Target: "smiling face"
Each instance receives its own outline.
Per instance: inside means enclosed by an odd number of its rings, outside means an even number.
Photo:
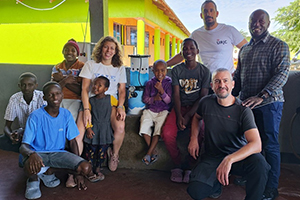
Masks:
[[[217,26],[216,19],[218,16],[219,12],[217,11],[215,6],[214,3],[210,2],[203,4],[202,8],[201,9],[201,13],[200,15],[203,20],[204,24],[205,24],[205,28],[210,30],[211,29],[215,28]]]
[[[165,77],[167,73],[167,67],[166,63],[162,62],[157,62],[153,67],[153,72],[157,80],[159,80],[161,82]]]
[[[250,33],[254,39],[258,38],[268,30],[270,23],[268,14],[265,11],[261,10],[255,10],[251,15],[249,19],[249,31]]]
[[[33,96],[33,93],[34,91],[37,87],[36,79],[32,77],[25,77],[21,78],[18,85],[23,94],[23,95],[28,97]]]
[[[196,42],[191,39],[187,39],[189,40],[185,40],[182,45],[182,55],[186,61],[195,61],[196,59],[197,54],[199,53],[199,49],[197,47],[195,43]]]
[[[66,61],[69,62],[74,62],[76,60],[78,52],[77,52],[76,48],[72,45],[66,45],[63,50],[63,54]]]
[[[108,89],[107,85],[107,81],[104,79],[100,78],[96,78],[94,81],[93,85],[92,90],[94,94],[100,97],[100,96],[104,96],[106,94],[104,94]]]
[[[61,87],[57,84],[52,84],[47,86],[43,89],[44,93],[44,100],[47,101],[47,107],[55,108],[59,108],[62,100],[63,99],[63,95]]]
[[[116,54],[116,44],[113,42],[108,41],[106,42],[105,42],[102,48],[102,60],[100,60],[104,63],[108,64],[108,63],[110,64],[114,55]]]
[[[214,92],[217,96],[218,98],[223,99],[227,98],[231,93],[233,88],[234,88],[234,82],[232,79],[232,77],[229,71],[219,71],[214,74],[212,81],[212,88]]]

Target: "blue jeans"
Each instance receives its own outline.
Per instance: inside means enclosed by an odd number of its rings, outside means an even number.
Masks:
[[[271,167],[268,175],[268,179],[267,183],[266,188],[278,188],[278,185],[280,173],[280,146],[278,141],[279,129],[282,114],[283,102],[275,102],[252,110],[255,118],[255,121],[261,136],[263,152],[267,161]]]

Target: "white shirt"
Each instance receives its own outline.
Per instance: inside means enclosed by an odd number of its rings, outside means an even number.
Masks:
[[[43,100],[43,96],[44,96],[42,91],[34,90],[33,94],[33,98],[29,105],[26,102],[23,97],[23,93],[21,91],[16,93],[10,97],[9,102],[7,106],[5,114],[4,119],[10,121],[14,121],[16,117],[17,119],[18,117],[19,124],[21,128],[25,128],[26,122],[29,115],[32,112],[37,109],[43,106],[43,105],[47,105],[47,102]]]
[[[91,60],[86,62],[81,71],[79,75],[80,77],[90,79],[93,81],[96,77],[103,76],[107,77],[110,81],[110,85],[108,90],[104,94],[109,94],[115,96],[113,97],[117,98],[118,87],[118,83],[126,83],[127,81],[125,68],[124,66],[118,67],[114,67],[111,65],[104,65],[100,62],[101,63],[97,63],[93,60]]]
[[[211,30],[205,30],[204,26],[196,30],[191,34],[190,38],[194,39],[197,43],[199,48],[199,54],[204,65],[209,68],[212,73],[219,68],[226,68],[232,73],[234,72],[233,55],[233,47],[237,45],[242,42],[244,38],[238,30],[232,26],[224,24],[219,24],[215,29]]]

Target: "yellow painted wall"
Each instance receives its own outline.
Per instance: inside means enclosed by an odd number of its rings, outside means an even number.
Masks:
[[[73,38],[78,41],[84,41],[84,33],[88,11],[88,3],[82,0],[78,0],[66,1],[55,9],[47,11],[38,11],[30,9],[20,4],[16,4],[16,0],[0,0],[0,43],[2,48],[0,48],[0,63],[33,64],[55,64],[62,61],[64,59],[61,52],[63,46],[67,41],[68,39]],[[22,1],[30,6],[37,8],[49,8],[55,6],[62,1],[55,1],[51,4],[48,0],[31,0],[29,1]],[[90,43],[89,23],[88,26],[86,36],[86,41]]]

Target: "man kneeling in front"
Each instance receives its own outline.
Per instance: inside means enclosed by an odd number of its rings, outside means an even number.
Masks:
[[[261,153],[261,141],[258,130],[256,126],[252,112],[249,108],[241,105],[241,101],[235,98],[231,93],[234,86],[234,82],[230,72],[226,69],[217,69],[213,74],[211,86],[215,94],[204,97],[200,100],[199,106],[197,111],[193,118],[192,122],[191,139],[188,148],[189,152],[195,159],[199,154],[198,136],[199,132],[199,121],[203,118],[205,125],[205,150],[198,163],[192,171],[189,185],[187,191],[193,199],[200,200],[207,197],[216,198],[220,196],[222,191],[222,185],[225,186],[229,184],[229,174],[241,175],[247,179],[246,188],[246,195],[245,200],[258,200],[262,199],[265,187],[268,177],[268,172],[270,167]]]

